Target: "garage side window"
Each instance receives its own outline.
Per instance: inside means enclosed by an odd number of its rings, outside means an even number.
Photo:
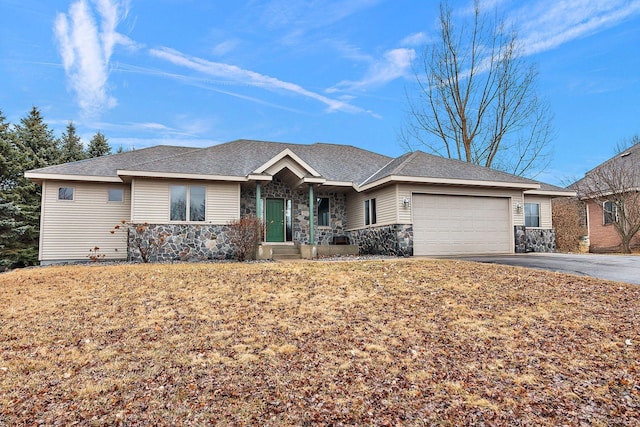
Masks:
[[[365,213],[365,225],[369,225],[376,224],[377,220],[376,215],[376,198],[373,198],[365,201],[364,209]]]
[[[536,203],[525,203],[525,227],[540,227],[540,205]]]
[[[123,202],[124,198],[124,193],[122,189],[114,188],[109,188],[108,191],[108,201],[111,202]]]
[[[59,187],[58,190],[58,200],[65,201],[73,201],[74,199],[74,188],[72,187]]]
[[[603,204],[603,221],[604,225],[611,224],[618,221],[618,208],[615,202],[611,201],[605,201]]]

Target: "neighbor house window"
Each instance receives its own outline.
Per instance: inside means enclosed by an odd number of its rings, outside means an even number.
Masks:
[[[330,226],[329,200],[329,198],[320,198],[318,205],[318,226]]]
[[[59,187],[58,190],[58,200],[66,200],[70,201],[74,200],[74,188],[72,187]]]
[[[617,222],[618,218],[618,207],[615,202],[611,201],[605,201],[603,204],[603,219],[604,225],[613,224],[611,223]]]
[[[204,221],[206,214],[206,188],[202,186],[172,185],[170,188],[170,221],[177,221],[191,221]]]
[[[377,224],[375,223],[377,222],[376,215],[376,200],[374,197],[373,199],[365,200],[365,225]]]
[[[124,197],[124,193],[123,189],[112,188],[108,188],[108,201],[111,202],[123,202]]]
[[[525,227],[540,227],[540,205],[536,203],[525,203]]]

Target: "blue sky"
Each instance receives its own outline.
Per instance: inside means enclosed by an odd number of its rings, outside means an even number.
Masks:
[[[167,144],[202,147],[241,138],[300,143],[327,142],[353,145],[395,157],[407,151],[398,139],[407,107],[405,92],[413,90],[413,68],[423,46],[436,35],[438,2],[434,0],[265,0],[211,1],[198,0],[0,0],[0,108],[11,122],[17,123],[35,104],[58,135],[71,119],[86,143],[100,129],[115,149]],[[613,155],[616,143],[640,133],[640,0],[483,0],[482,5],[495,6],[518,31],[528,58],[539,66],[538,92],[547,100],[554,115],[553,159],[547,171],[537,178],[557,185],[578,176]],[[471,11],[472,0],[453,0],[454,19],[462,19]]]

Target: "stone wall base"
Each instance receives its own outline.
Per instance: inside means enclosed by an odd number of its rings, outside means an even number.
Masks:
[[[349,231],[350,240],[359,247],[359,253],[365,255],[413,256],[413,230],[412,225],[396,224],[392,225]]]
[[[514,226],[515,246],[515,253],[522,253],[534,252],[547,253],[552,253],[556,252],[556,248],[555,229],[539,229],[527,228],[524,226]]]
[[[225,236],[228,226],[224,225],[163,224],[152,224],[148,225],[134,224],[128,233],[128,260],[141,263],[143,259],[139,247],[140,245],[148,254],[148,261],[153,262],[182,261],[195,261],[232,259],[234,255],[233,249],[226,240]]]

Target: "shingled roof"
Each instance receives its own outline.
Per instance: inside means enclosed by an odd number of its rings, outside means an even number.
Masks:
[[[393,158],[352,146],[322,143],[308,145],[250,140],[237,140],[205,148],[159,146],[28,171],[25,175],[32,179],[50,179],[58,176],[62,179],[119,180],[119,175],[172,176],[222,176],[241,179],[246,178],[284,152],[291,153],[305,163],[327,181],[349,183],[355,187],[374,186],[388,179],[412,181],[419,178],[424,182],[458,183],[462,184],[511,186],[526,189],[544,189],[546,185],[550,191],[567,191],[553,186],[499,171],[456,160],[448,159],[417,151]]]
[[[390,176],[401,177],[425,177],[452,180],[481,181],[499,183],[510,183],[537,186],[537,182],[529,179],[520,177],[500,171],[453,159],[444,158],[419,151],[413,151],[395,159],[366,180],[363,184],[372,183]]]
[[[237,140],[196,151],[185,153],[167,160],[159,159],[135,165],[135,171],[167,173],[183,173],[209,175],[218,175],[244,177],[250,174],[283,151],[289,149],[312,167],[324,178],[331,181],[352,182],[357,184],[365,179],[392,159],[383,155],[351,146],[334,144],[318,143],[308,145],[250,140]]]
[[[199,150],[196,148],[169,146],[163,146],[162,145],[152,147],[88,159],[41,168],[28,171],[29,174],[48,175],[88,176],[89,177],[111,177],[118,178],[117,170],[132,167],[143,162],[160,159],[168,159],[178,155]]]
[[[625,181],[624,185],[628,188],[640,188],[640,142],[623,151],[585,173],[585,177],[570,185],[569,188],[578,190],[593,189],[600,186],[588,180],[599,180],[603,175],[614,174],[618,171],[623,171]],[[600,189],[606,191],[606,187]]]

